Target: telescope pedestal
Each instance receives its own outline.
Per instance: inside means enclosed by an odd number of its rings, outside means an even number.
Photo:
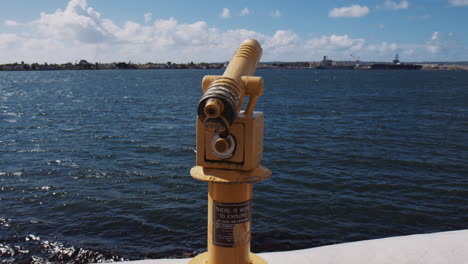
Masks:
[[[252,211],[252,203],[253,183],[267,179],[271,176],[271,171],[261,165],[250,171],[244,171],[204,168],[199,165],[191,169],[191,176],[196,179],[203,181],[208,182],[208,251],[192,259],[189,263],[194,264],[264,264],[268,263],[258,256],[250,252]]]

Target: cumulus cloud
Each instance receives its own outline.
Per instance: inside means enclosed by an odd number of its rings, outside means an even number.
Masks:
[[[299,36],[293,32],[289,30],[277,30],[272,37],[266,37],[263,42],[263,48],[266,52],[266,56],[273,56],[271,55],[280,56],[284,55],[289,56],[293,56],[291,57],[297,56],[297,51],[302,49],[302,42]]]
[[[270,14],[271,17],[278,18],[282,16],[282,12],[281,14],[280,10],[273,10],[275,11],[271,11]]]
[[[40,19],[34,22],[41,33],[52,38],[57,39],[76,41],[87,43],[95,43],[112,38],[111,29],[115,27],[111,21],[101,19],[101,15],[92,8],[87,6],[86,0],[71,0],[68,4],[67,8],[63,11],[59,9],[53,14],[40,13]]]
[[[240,15],[240,16],[244,16],[249,15],[251,11],[250,12],[249,8],[245,7],[247,8],[242,9]]]
[[[333,9],[329,11],[329,17],[334,18],[342,18],[340,17],[347,18],[351,18],[362,17],[366,15],[370,12],[370,10],[367,6],[353,5],[348,7],[334,8]]]
[[[390,10],[395,10],[408,9],[409,5],[409,3],[407,0],[403,0],[399,2],[400,3],[390,0],[385,0],[384,4],[381,6],[379,6],[379,7]]]
[[[468,6],[468,0],[449,0],[449,4],[452,6]]]
[[[229,18],[231,17],[230,10],[227,8],[223,8],[223,9],[220,15],[222,18]]]

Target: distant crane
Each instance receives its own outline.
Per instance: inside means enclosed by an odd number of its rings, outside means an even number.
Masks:
[[[360,65],[360,58],[358,55],[357,59],[354,55],[353,57],[353,54],[350,54],[350,55],[356,62],[355,68],[358,68]]]

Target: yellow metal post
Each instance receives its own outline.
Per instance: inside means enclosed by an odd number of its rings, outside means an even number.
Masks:
[[[243,218],[248,221],[234,225],[232,231],[232,237],[226,237],[223,239],[219,239],[220,235],[229,236],[231,234],[216,234],[214,229],[218,228],[219,223],[214,222],[215,214],[221,215],[224,213],[227,215],[235,215],[230,207],[215,208],[214,203],[225,204],[243,204],[248,211],[244,211],[245,215],[249,215],[251,211],[250,207],[252,196],[252,184],[235,184],[231,185],[215,183],[209,183],[208,210],[208,263],[228,263],[227,259],[232,263],[249,263],[250,259],[250,220],[248,216]],[[216,245],[214,239],[223,240],[228,244],[233,244],[228,246]]]
[[[260,44],[255,39],[250,39],[243,42],[235,54],[222,76],[205,76],[202,82],[203,95],[198,106],[197,133],[197,152],[196,165],[191,171],[191,177],[208,183],[208,251],[192,259],[189,264],[267,264],[264,260],[250,252],[252,213],[252,197],[253,183],[267,179],[271,176],[271,171],[260,165],[263,153],[263,112],[253,112],[257,99],[263,92],[263,78],[253,76],[262,52]],[[241,111],[246,96],[250,97],[245,111]]]

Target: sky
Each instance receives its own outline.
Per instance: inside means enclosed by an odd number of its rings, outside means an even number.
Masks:
[[[398,52],[401,61],[468,61],[468,0],[290,0],[226,1],[136,0],[132,1],[116,0],[0,0],[0,64],[19,62],[32,63],[59,63],[74,62],[85,59],[91,62],[115,62],[120,61],[142,63],[150,62],[163,63],[169,61],[178,63],[197,62],[223,62],[229,60],[242,41],[249,38],[256,38],[264,49],[261,61],[320,61],[325,54],[334,60],[353,60],[352,56],[365,61],[391,61]]]

